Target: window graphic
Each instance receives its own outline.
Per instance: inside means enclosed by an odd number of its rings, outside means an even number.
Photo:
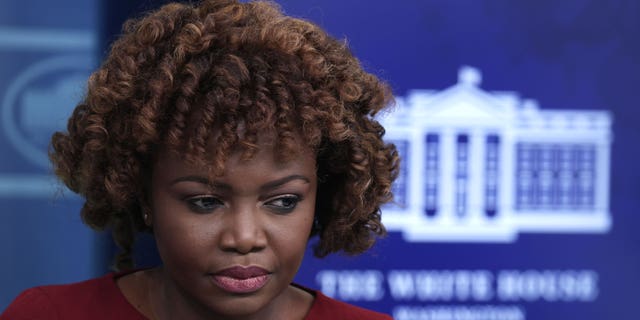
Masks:
[[[469,158],[468,151],[468,136],[464,134],[460,134],[457,136],[456,147],[456,173],[455,180],[456,178],[455,201],[456,207],[455,211],[457,216],[462,217],[465,215],[467,208],[467,196],[468,174],[468,162]]]
[[[407,208],[407,192],[406,187],[407,183],[407,168],[406,164],[410,159],[410,155],[408,149],[409,145],[408,141],[404,140],[399,140],[395,141],[390,141],[395,144],[402,162],[397,178],[394,182],[392,186],[392,191],[394,195],[394,204],[402,208]]]
[[[494,134],[487,135],[486,145],[485,168],[484,176],[485,174],[485,205],[484,205],[486,217],[494,217],[497,213],[498,188],[499,166],[499,136]]]
[[[522,143],[517,146],[517,174],[518,179],[516,208],[520,210],[526,209],[533,210],[540,209],[593,210],[595,202],[594,186],[595,168],[594,160],[595,150],[595,145],[590,144],[580,145],[542,145],[528,144]]]
[[[438,203],[437,199],[438,193],[438,162],[439,158],[438,147],[438,135],[434,133],[426,134],[426,143],[425,172],[424,178],[425,188],[425,213],[431,217],[435,215],[437,211],[437,207]]]
[[[610,229],[611,223],[609,208],[609,170],[611,139],[611,116],[608,111],[576,110],[541,110],[535,101],[521,98],[514,92],[488,92],[480,89],[481,75],[478,69],[463,66],[460,70],[458,84],[441,91],[427,90],[413,90],[405,97],[399,97],[397,111],[380,120],[387,130],[387,139],[396,143],[402,158],[402,167],[399,179],[395,182],[396,202],[383,207],[383,220],[388,230],[401,232],[407,241],[512,242],[521,232],[534,233],[604,233]]]

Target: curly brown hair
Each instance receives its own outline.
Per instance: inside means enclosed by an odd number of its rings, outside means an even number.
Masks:
[[[399,160],[395,147],[383,141],[384,129],[373,117],[393,101],[389,87],[375,76],[364,71],[345,43],[331,37],[319,27],[307,21],[283,15],[277,5],[269,2],[242,3],[231,0],[211,0],[195,5],[171,3],[143,17],[125,22],[122,36],[115,42],[101,67],[89,77],[87,95],[74,111],[68,122],[68,132],[57,132],[53,135],[50,155],[57,176],[72,190],[86,199],[81,214],[85,223],[96,229],[111,228],[115,243],[124,250],[117,256],[116,269],[133,267],[131,255],[136,232],[149,230],[142,217],[148,208],[146,197],[154,154],[160,147],[174,150],[193,163],[206,163],[215,172],[221,172],[228,154],[239,148],[247,159],[256,152],[258,135],[266,130],[273,130],[276,137],[276,148],[284,162],[300,149],[293,137],[298,134],[316,154],[318,181],[316,220],[312,234],[320,237],[314,253],[320,257],[340,250],[352,255],[366,251],[385,230],[381,223],[380,206],[391,199],[391,185],[397,174]],[[207,143],[216,132],[216,150],[207,150]]]

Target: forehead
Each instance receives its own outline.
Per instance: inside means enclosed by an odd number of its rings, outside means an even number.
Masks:
[[[315,181],[317,168],[316,167],[315,154],[301,148],[295,157],[283,160],[278,155],[273,144],[259,144],[257,149],[249,158],[245,158],[242,149],[236,148],[232,153],[225,155],[222,168],[216,171],[212,170],[215,160],[196,163],[189,162],[184,156],[172,151],[160,152],[154,165],[152,175],[154,183],[168,183],[182,177],[199,177],[200,181],[208,181],[212,183],[224,182],[236,186],[242,186],[246,189],[250,186],[291,175],[297,175],[305,177],[310,181]]]
[[[200,153],[189,150],[188,146],[194,143],[189,141],[185,142],[186,149],[166,146],[159,148],[155,155],[154,163],[163,162],[167,159],[171,160],[172,166],[183,166],[197,168],[201,171],[208,170],[210,176],[217,176],[223,174],[229,167],[260,166],[266,166],[276,169],[302,165],[306,166],[310,165],[316,167],[316,151],[306,143],[301,135],[295,132],[288,132],[284,140],[275,130],[265,130],[258,132],[251,137],[247,137],[242,129],[238,128],[235,136],[222,135],[219,130],[214,130],[208,139]]]

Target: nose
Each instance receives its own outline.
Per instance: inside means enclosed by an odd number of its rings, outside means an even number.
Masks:
[[[267,246],[267,238],[265,232],[264,219],[261,218],[258,210],[249,206],[243,207],[234,208],[226,213],[227,216],[224,222],[220,243],[221,250],[229,252],[236,252],[242,254],[261,251]]]

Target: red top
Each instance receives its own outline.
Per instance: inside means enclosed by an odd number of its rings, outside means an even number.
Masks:
[[[63,319],[67,320],[86,319],[98,320],[107,319],[148,320],[147,318],[137,311],[126,299],[116,284],[116,279],[124,274],[111,273],[102,277],[72,284],[44,286],[28,289],[19,295],[0,317],[0,320],[12,320]],[[390,316],[361,308],[338,301],[328,297],[318,291],[301,288],[312,294],[315,298],[311,308],[304,320],[387,320],[392,319]]]

